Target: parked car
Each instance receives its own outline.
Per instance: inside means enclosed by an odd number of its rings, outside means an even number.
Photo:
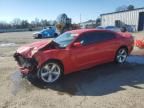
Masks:
[[[102,26],[99,26],[95,28],[98,29],[102,29],[103,31],[103,29],[112,31],[116,32],[120,32],[120,28],[113,26],[105,26],[107,27]]]
[[[106,30],[86,29],[82,29],[78,30],[75,30],[66,32],[62,34],[58,37],[50,41],[46,40],[37,42],[27,45],[23,46],[19,48],[18,49],[14,55],[14,57],[20,67],[21,73],[25,75],[30,74],[36,74],[38,78],[42,81],[46,83],[52,83],[56,81],[64,75],[74,72],[75,72],[95,66],[101,64],[114,61],[117,63],[123,64],[126,60],[127,56],[129,55],[133,48],[133,37],[128,33],[119,33],[111,31]]]
[[[44,29],[38,32],[33,33],[33,37],[36,38],[51,38],[59,36],[58,35],[56,32],[56,31],[54,27],[51,27]]]
[[[127,31],[130,32],[134,32],[135,31],[134,26],[128,25],[123,26],[126,27]]]
[[[122,31],[121,30],[121,28],[125,27],[128,32],[134,32],[135,30],[135,26],[130,25],[126,25],[121,27],[120,28],[115,26],[109,26],[103,27],[105,26],[99,26],[95,28],[98,29],[104,29],[113,31],[118,32]]]
[[[102,26],[101,26],[97,26],[96,29],[98,30],[102,30],[106,28]]]
[[[105,29],[108,30],[115,31],[116,32],[120,32],[121,31],[120,28],[113,26],[106,26]]]

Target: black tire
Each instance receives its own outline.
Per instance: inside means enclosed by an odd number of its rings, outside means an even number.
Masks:
[[[127,55],[128,57],[128,52],[127,48],[122,47],[121,49],[120,47],[116,53],[115,60],[116,63],[120,64],[124,64],[126,61]]]
[[[41,81],[44,83],[50,84],[53,83],[57,82],[60,78],[61,80],[61,78],[63,75],[63,68],[62,64],[58,63],[60,62],[54,61],[49,61],[47,62],[43,65],[41,67],[37,72],[37,76],[40,80]],[[51,64],[54,64],[56,66],[55,71],[52,72],[52,67],[50,67],[50,65],[54,66]],[[49,81],[51,80],[49,80],[50,74],[53,80]],[[48,71],[46,68],[48,65]],[[54,76],[54,75],[58,75],[59,76]],[[56,77],[55,79],[53,78]],[[51,70],[51,74],[50,72]],[[47,76],[44,76],[45,75]]]
[[[58,34],[56,33],[54,33],[54,37],[58,37]]]
[[[38,34],[38,38],[41,39],[42,37],[42,35],[40,34]]]

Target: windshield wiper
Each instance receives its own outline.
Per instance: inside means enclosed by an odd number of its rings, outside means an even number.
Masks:
[[[54,44],[59,46],[60,44],[56,42],[53,40],[52,39],[52,43],[54,43]]]
[[[52,42],[55,46],[56,44],[56,47],[63,49],[66,47],[63,47],[58,43],[53,40],[52,41]]]

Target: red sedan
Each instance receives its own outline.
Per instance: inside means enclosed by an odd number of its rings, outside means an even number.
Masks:
[[[14,56],[20,67],[21,73],[25,74],[26,75],[30,73],[38,74],[37,75],[37,77],[44,82],[48,83],[52,83],[58,80],[63,75],[89,68],[96,65],[114,61],[121,64],[125,62],[128,55],[132,50],[133,48],[133,37],[128,33],[118,33],[110,31],[104,30],[86,29],[83,29],[79,30],[69,31],[50,41],[47,40],[33,43],[28,45],[23,46],[18,49],[14,55]]]

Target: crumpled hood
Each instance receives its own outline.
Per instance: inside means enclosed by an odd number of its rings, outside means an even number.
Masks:
[[[24,56],[29,57],[33,56],[36,52],[47,45],[52,41],[50,40],[42,40],[44,41],[40,41],[29,44],[23,46],[17,49],[16,53],[18,53]]]
[[[22,47],[28,47],[26,46],[31,47],[37,47],[39,49],[47,45],[52,41],[50,40],[44,40],[42,41],[34,42],[30,44],[28,44]]]

